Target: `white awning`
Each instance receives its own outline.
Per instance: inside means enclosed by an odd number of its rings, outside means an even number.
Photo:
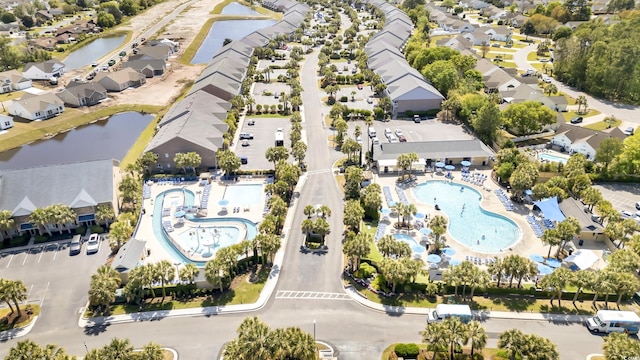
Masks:
[[[395,159],[381,159],[377,161],[379,167],[396,167],[397,165],[397,160]],[[418,166],[424,166],[426,165],[426,161],[423,157],[416,162],[415,162],[411,165],[415,167]]]
[[[584,270],[590,268],[599,258],[593,251],[581,249],[582,250],[578,250],[564,260],[564,262],[570,265],[574,265],[580,270]]]

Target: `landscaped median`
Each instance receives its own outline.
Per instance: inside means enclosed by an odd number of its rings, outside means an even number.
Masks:
[[[0,310],[0,340],[26,335],[28,332],[23,332],[20,330],[24,330],[30,327],[37,319],[41,310],[39,305],[35,304],[27,304],[29,305],[20,306],[20,313],[15,309],[4,308]]]

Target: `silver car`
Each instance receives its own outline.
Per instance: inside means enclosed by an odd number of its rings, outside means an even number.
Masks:
[[[87,242],[87,246],[86,248],[87,254],[91,254],[96,253],[99,251],[100,245],[100,236],[97,234],[91,234],[88,241]]]

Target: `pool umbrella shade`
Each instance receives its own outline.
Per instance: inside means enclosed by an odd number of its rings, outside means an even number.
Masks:
[[[457,266],[461,264],[463,262],[460,260],[456,259],[453,259],[449,260],[449,265],[453,267],[453,266]]]
[[[217,203],[221,206],[227,206],[229,203],[229,201],[225,199],[221,200]]]
[[[384,208],[379,211],[383,214],[387,214],[391,213],[391,209],[387,208]]]
[[[185,216],[185,212],[183,211],[176,211],[178,212],[174,213],[174,217],[178,218],[183,217]]]
[[[445,164],[442,162],[436,162],[435,166],[440,168],[445,167]]]
[[[442,253],[447,256],[451,256],[455,255],[456,251],[452,248],[449,247],[442,249]]]
[[[428,262],[436,264],[441,262],[442,260],[442,259],[439,255],[433,254],[431,254],[427,256],[427,260]]]
[[[538,273],[543,275],[547,275],[552,273],[554,269],[552,267],[542,264],[538,263],[540,264],[537,264],[538,269]]]
[[[471,166],[471,162],[467,161],[461,161],[461,163],[459,163],[463,166],[467,166],[465,167]]]
[[[419,212],[415,214],[414,217],[416,217],[418,219],[424,219],[426,217],[424,213],[421,213]]]
[[[454,170],[455,168],[455,166],[451,165],[446,165],[444,168],[447,170]]]
[[[421,230],[420,228],[420,233],[424,235],[428,235],[432,233],[431,229],[427,228],[422,228]]]
[[[543,263],[544,261],[544,257],[540,255],[535,254],[531,254],[529,258],[533,261],[539,263]]]
[[[555,259],[550,258],[546,260],[546,264],[550,267],[553,268],[557,268],[561,266],[561,262],[560,261]]]

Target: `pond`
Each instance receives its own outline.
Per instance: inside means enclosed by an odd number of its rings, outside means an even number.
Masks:
[[[208,63],[211,59],[222,47],[225,39],[238,40],[255,31],[275,24],[276,20],[226,20],[215,22],[211,28],[207,36],[191,61],[192,64],[203,64]]]
[[[119,160],[123,158],[145,128],[154,117],[153,115],[134,112],[125,112],[113,116],[108,119],[76,128],[47,140],[39,141],[0,153],[0,170],[15,169],[55,164],[78,162],[113,158]]]
[[[221,13],[223,15],[254,15],[256,16],[263,15],[258,12],[248,7],[234,2],[224,7]]]
[[[99,38],[80,48],[72,52],[67,58],[63,60],[68,70],[75,70],[91,64],[110,52],[121,46],[127,36],[123,35],[121,36]]]

